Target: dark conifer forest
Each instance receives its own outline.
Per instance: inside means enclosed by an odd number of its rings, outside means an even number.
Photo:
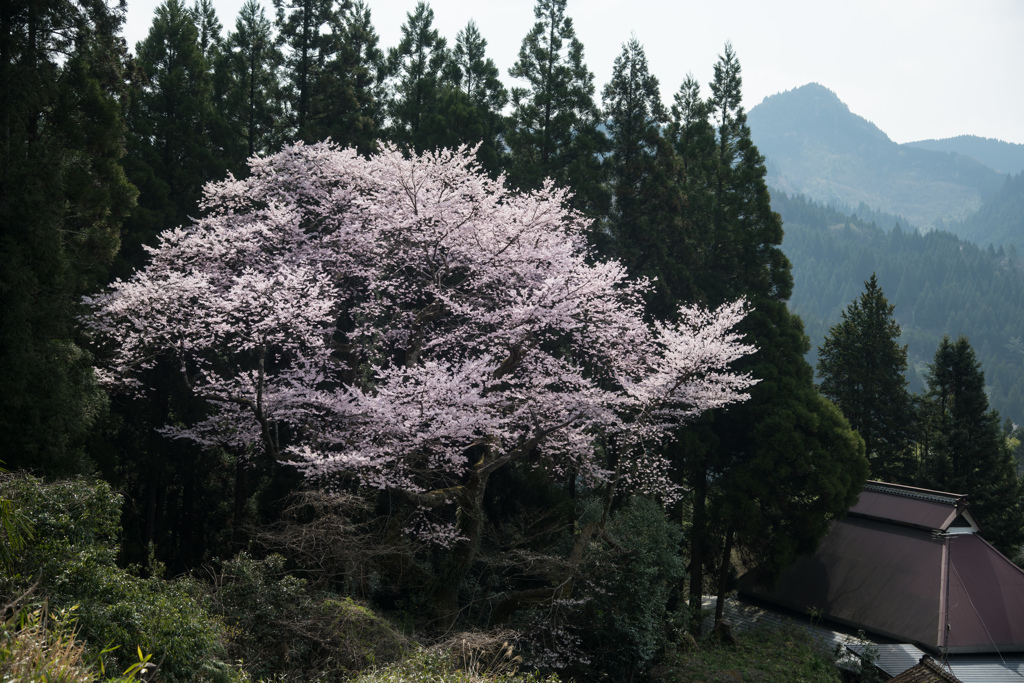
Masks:
[[[709,82],[660,83],[637,38],[625,39],[608,83],[597,83],[565,0],[536,0],[533,24],[509,73],[500,73],[475,22],[446,37],[426,1],[409,11],[396,46],[381,46],[370,3],[362,0],[247,0],[237,17],[218,17],[211,0],[165,0],[137,47],[121,38],[125,8],[95,0],[25,0],[0,7],[0,558],[0,671],[14,680],[48,680],[24,661],[58,661],[68,680],[252,681],[261,680],[640,681],[654,670],[686,672],[688,646],[704,645],[741,573],[769,584],[795,559],[812,551],[870,478],[967,494],[990,542],[1019,563],[1024,531],[1018,424],[1024,423],[1024,261],[1018,253],[1022,176],[975,169],[989,193],[978,211],[923,233],[880,205],[827,205],[768,185],[769,170],[744,111],[741,51],[725,43]],[[840,680],[832,661],[801,639],[784,646],[809,680]]]

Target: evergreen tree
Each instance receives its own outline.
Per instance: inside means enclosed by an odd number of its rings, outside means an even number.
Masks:
[[[92,359],[74,341],[74,321],[80,295],[105,280],[109,264],[118,247],[121,221],[137,197],[121,167],[125,130],[122,116],[124,48],[118,34],[123,21],[123,7],[67,0],[42,0],[0,4],[0,117],[4,132],[0,150],[0,435],[4,460],[9,468],[32,468],[50,475],[66,474],[88,468],[82,444],[106,403],[92,376]]]
[[[332,0],[287,0],[274,0],[279,45],[286,46],[285,57],[285,70],[288,76],[286,89],[294,138],[308,142],[318,141],[316,134],[309,129],[316,117],[313,101],[319,88],[323,66],[333,58],[334,36],[325,36],[322,28],[332,22],[334,13],[345,9],[348,5],[347,0],[340,0],[340,9],[334,8]]]
[[[370,8],[361,0],[346,4],[332,14],[333,57],[323,69],[323,85],[318,89],[315,104],[316,119],[311,122],[310,139],[324,139],[329,138],[343,147],[355,147],[361,154],[368,154],[375,150],[384,116],[383,107],[384,102],[382,86],[384,63],[384,55],[378,46],[379,38],[372,23]]]
[[[741,68],[731,44],[727,43],[723,54],[715,65],[710,97],[706,106],[717,132],[709,192],[712,199],[709,248],[702,254],[707,275],[708,295],[715,301],[728,292],[750,291],[774,301],[787,301],[791,295],[793,283],[790,264],[780,248],[783,238],[782,221],[771,208],[765,177],[764,159],[753,144],[742,105],[742,87]]]
[[[686,247],[674,249],[674,289],[683,300],[696,300],[704,297],[695,277],[701,272],[708,253],[712,246],[713,231],[706,228],[711,224],[715,193],[710,190],[714,186],[716,131],[710,121],[708,104],[702,97],[699,83],[689,74],[675,96],[671,112],[672,119],[666,133],[673,146],[680,169],[682,191],[685,197],[685,208],[681,218]]]
[[[741,68],[729,43],[715,66],[710,98],[702,105],[689,101],[695,88],[684,83],[679,119],[676,142],[690,129],[683,165],[695,179],[687,181],[687,198],[699,195],[692,206],[693,245],[691,261],[694,285],[701,299],[712,305],[745,296],[753,310],[739,327],[760,351],[738,365],[760,380],[746,403],[720,413],[694,437],[703,444],[692,458],[681,452],[680,472],[691,495],[694,516],[691,537],[691,604],[699,608],[706,564],[719,573],[718,617],[721,613],[733,550],[739,551],[767,583],[799,553],[811,551],[832,517],[845,511],[855,501],[868,471],[862,444],[846,422],[818,393],[813,383],[813,372],[804,357],[810,345],[800,320],[785,305],[793,287],[790,265],[780,248],[783,236],[781,218],[771,209],[764,160],[752,142],[742,105]],[[715,133],[712,139],[697,117],[706,113]],[[699,155],[698,149],[712,153],[710,157]]]
[[[989,409],[984,374],[968,339],[962,336],[954,343],[946,335],[939,346],[927,375],[928,389],[923,407],[922,464],[924,485],[935,489],[967,494],[970,507],[982,528],[982,535],[1005,554],[1015,556],[1024,540],[1024,511],[1021,499],[1022,489],[1013,454],[1001,429],[998,413]]]
[[[612,80],[604,89],[604,109],[607,114],[611,152],[606,161],[614,199],[609,228],[615,242],[614,255],[625,264],[632,274],[649,278],[655,288],[648,296],[648,311],[654,317],[662,320],[672,317],[678,304],[689,291],[680,291],[678,273],[681,247],[684,243],[684,201],[679,164],[670,144],[661,136],[660,125],[667,121],[667,113],[662,103],[658,81],[649,72],[642,45],[634,38],[623,46],[623,51],[615,61]]]
[[[181,0],[168,0],[156,9],[154,21],[147,38],[137,46],[137,64],[140,77],[128,114],[128,154],[125,165],[129,177],[140,190],[139,203],[126,223],[124,243],[116,274],[122,277],[145,261],[144,245],[151,245],[161,231],[181,225],[188,216],[196,215],[203,187],[206,182],[224,177],[229,163],[223,141],[217,141],[215,131],[221,131],[221,115],[214,106],[211,64],[204,55],[195,13],[184,6]]]
[[[450,80],[455,84],[448,97],[449,106],[447,117],[460,142],[473,145],[480,144],[477,157],[483,168],[495,175],[506,166],[506,155],[503,142],[504,122],[502,111],[508,101],[508,94],[500,80],[499,71],[492,59],[486,56],[487,41],[483,38],[474,22],[470,21],[457,35],[450,63],[451,73]]]
[[[221,33],[223,26],[216,15],[216,11],[211,0],[197,0],[191,10],[197,28],[199,48],[202,55],[210,66],[216,63],[223,44]]]
[[[228,109],[232,124],[244,140],[246,157],[273,152],[281,145],[283,132],[279,122],[284,114],[282,103],[283,95],[278,77],[278,70],[283,62],[283,56],[273,41],[272,26],[258,0],[247,0],[240,10],[235,26],[235,31],[229,34],[226,43],[231,80]]]
[[[229,101],[232,79],[228,53],[222,33],[223,27],[217,16],[212,0],[197,0],[191,9],[197,32],[199,49],[206,64],[205,79],[209,82],[208,87],[210,102],[202,111],[202,130],[207,135],[210,154],[217,177],[222,177],[227,169],[238,172],[244,172],[246,143],[238,128],[231,124],[229,112]]]
[[[402,26],[402,37],[398,46],[388,51],[387,70],[389,79],[388,128],[390,139],[405,148],[422,151],[451,146],[452,138],[442,108],[446,74],[450,73],[450,59],[447,42],[433,26],[434,13],[427,3],[420,1]]]
[[[576,37],[571,18],[566,15],[566,0],[537,0],[534,11],[537,21],[522,43],[518,59],[509,72],[512,77],[526,82],[526,86],[513,88],[511,92],[512,108],[506,140],[512,155],[508,181],[514,186],[529,189],[540,187],[546,177],[574,191],[574,206],[593,217],[607,215],[609,200],[598,155],[607,151],[607,141],[598,128],[600,115],[594,100],[594,78],[583,62],[583,45]]]
[[[866,452],[875,478],[896,483],[912,484],[918,475],[909,458],[909,440],[913,413],[905,375],[907,367],[907,347],[898,343],[901,328],[892,315],[896,306],[889,304],[873,273],[859,299],[853,301],[841,315],[841,321],[831,329],[819,351],[818,364],[821,392],[835,403],[864,440]]]

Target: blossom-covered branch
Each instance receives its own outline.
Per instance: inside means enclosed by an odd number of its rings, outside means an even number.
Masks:
[[[550,185],[531,193],[514,193],[477,170],[468,150],[444,151],[408,158],[392,148],[371,159],[323,144],[291,147],[273,157],[253,160],[251,176],[208,185],[204,201],[205,217],[163,235],[147,268],[88,301],[93,313],[87,320],[106,361],[101,375],[109,384],[144,392],[139,373],[162,359],[179,367],[192,391],[209,403],[209,418],[167,432],[200,444],[230,443],[292,460],[309,478],[349,472],[365,485],[423,495],[435,490],[472,512],[491,471],[530,454],[557,472],[573,471],[596,482],[607,476],[595,454],[594,435],[600,431],[628,444],[657,440],[677,422],[745,398],[752,379],[729,371],[730,362],[753,351],[732,329],[745,313],[742,301],[711,311],[683,307],[677,324],[644,324],[642,313],[643,282],[632,281],[619,263],[588,261],[583,217],[565,208],[565,192]],[[649,481],[667,485],[663,464],[651,460]]]

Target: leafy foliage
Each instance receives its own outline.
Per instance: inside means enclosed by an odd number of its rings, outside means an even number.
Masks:
[[[671,523],[662,507],[650,499],[635,496],[615,514],[608,525],[608,536],[616,541],[616,546],[608,547],[602,557],[595,558],[589,579],[596,588],[592,599],[582,607],[591,631],[584,636],[587,650],[593,654],[592,674],[625,680],[647,670],[666,645],[667,606],[677,583],[684,574],[683,561],[678,552],[682,539],[679,528]]]
[[[217,610],[229,627],[230,639],[229,650],[233,660],[243,661],[247,672],[261,679],[285,676],[321,681],[347,680],[356,672],[375,666],[383,666],[400,659],[413,649],[412,643],[383,619],[348,598],[313,588],[304,580],[288,575],[284,569],[284,557],[274,554],[263,560],[255,560],[244,552],[222,565],[212,597]]]
[[[420,649],[412,656],[399,663],[360,675],[353,683],[558,683],[559,679],[554,675],[543,676],[535,672],[527,673],[501,673],[477,672],[460,668],[447,653]]]
[[[737,680],[755,680],[788,681],[795,683],[838,683],[842,679],[829,653],[823,651],[804,631],[763,628],[744,633],[739,639],[739,646],[718,646],[708,641],[702,641],[699,649],[687,651],[673,650],[652,674],[651,680],[660,683],[726,683]]]
[[[98,655],[101,649],[118,648],[103,656],[109,668],[122,672],[134,664],[137,647],[152,655],[166,681],[223,680],[230,668],[223,664],[223,628],[195,598],[202,592],[189,578],[168,582],[157,576],[142,578],[116,566],[121,500],[105,483],[75,479],[47,484],[28,475],[4,475],[0,482],[0,490],[31,523],[35,532],[11,573],[0,578],[0,595],[18,596],[38,578],[40,595],[56,610],[75,608],[77,633],[87,644],[89,656]]]

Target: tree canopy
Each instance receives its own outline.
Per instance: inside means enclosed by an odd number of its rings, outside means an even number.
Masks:
[[[841,315],[841,321],[832,327],[819,352],[818,365],[822,394],[833,400],[864,440],[873,478],[896,483],[909,483],[916,478],[917,472],[911,461],[909,451],[913,411],[905,375],[907,368],[907,346],[899,344],[900,328],[894,317],[895,305],[889,304],[873,273],[859,298],[853,301]]]
[[[743,303],[730,303],[713,312],[681,306],[677,323],[648,325],[642,320],[642,288],[616,262],[586,263],[583,218],[563,207],[565,193],[548,186],[536,193],[511,193],[478,171],[466,152],[444,152],[406,158],[393,149],[368,160],[324,145],[296,146],[252,165],[250,178],[209,185],[204,202],[208,215],[189,226],[164,233],[148,267],[89,301],[95,312],[88,326],[109,344],[105,375],[109,383],[138,388],[139,374],[160,356],[171,357],[194,394],[208,402],[210,417],[198,423],[164,428],[168,434],[207,446],[226,443],[294,461],[309,477],[329,477],[346,472],[367,486],[399,490],[428,507],[453,500],[465,514],[460,531],[474,546],[479,536],[482,495],[491,473],[509,463],[537,455],[555,475],[571,467],[587,480],[598,482],[610,476],[594,453],[594,430],[604,432],[631,456],[621,474],[635,489],[672,495],[664,461],[630,445],[654,441],[680,421],[743,399],[752,379],[729,371],[728,364],[754,350],[730,329],[743,318]]]

